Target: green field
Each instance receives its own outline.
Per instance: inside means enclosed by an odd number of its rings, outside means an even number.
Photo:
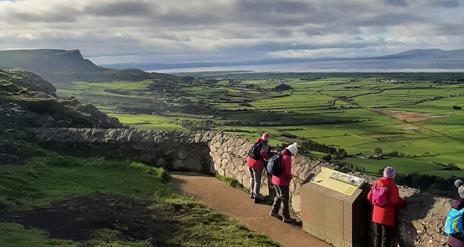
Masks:
[[[157,116],[158,115],[138,114],[137,115],[131,114],[109,113],[110,116],[118,118],[122,122],[131,126],[144,129],[171,130],[184,130],[182,127],[175,123],[175,121],[167,117]]]
[[[304,142],[310,141],[338,149],[344,149],[348,154],[340,162],[349,162],[374,174],[385,165],[397,166],[400,174],[424,174],[445,177],[464,175],[464,109],[464,88],[464,84],[453,84],[453,78],[462,78],[463,74],[327,74],[320,75],[304,74],[265,74],[241,73],[219,74],[197,73],[188,75],[196,78],[173,85],[160,85],[152,81],[93,83],[79,82],[65,88],[61,88],[58,93],[77,97],[95,104],[124,123],[141,128],[178,130],[190,128],[181,124],[181,120],[189,120],[199,127],[206,121],[214,122],[206,128],[220,130],[254,140],[262,131],[269,131],[273,136],[272,145],[293,141]],[[378,160],[368,159],[378,147],[384,154],[399,153],[400,157],[384,155],[386,159]],[[289,85],[292,89],[284,91],[274,91],[273,88],[281,84]],[[320,159],[324,153],[308,150]],[[447,166],[454,166],[461,169],[448,170]],[[436,82],[440,78],[448,78],[449,81]]]

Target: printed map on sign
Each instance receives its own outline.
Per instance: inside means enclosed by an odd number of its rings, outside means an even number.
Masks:
[[[346,195],[351,196],[356,190],[360,186],[364,183],[364,179],[347,174],[336,171],[328,168],[322,167],[320,171],[317,175],[312,178],[311,182],[322,186],[338,192]]]

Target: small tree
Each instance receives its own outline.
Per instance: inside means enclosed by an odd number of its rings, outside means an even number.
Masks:
[[[347,152],[343,149],[339,149],[336,155],[336,158],[339,159],[343,159],[347,157],[348,156]]]
[[[374,152],[376,153],[374,154],[382,154],[383,152],[383,151],[380,147],[376,147],[378,148],[375,148]]]
[[[322,159],[328,162],[331,162],[333,160],[332,155],[328,154],[324,156],[323,157]]]

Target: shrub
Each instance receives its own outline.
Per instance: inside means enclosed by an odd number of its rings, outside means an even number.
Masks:
[[[140,170],[147,174],[160,178],[162,182],[168,182],[170,179],[169,173],[164,169],[162,168],[149,166],[145,164],[138,162],[132,162],[130,165],[130,167]]]
[[[324,156],[323,157],[322,159],[328,162],[329,162],[333,160],[332,155],[329,154]]]

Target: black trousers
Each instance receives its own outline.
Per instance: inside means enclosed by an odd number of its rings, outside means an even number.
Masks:
[[[393,229],[393,227],[385,225],[379,224],[374,224],[375,236],[375,242],[374,247],[390,247]]]
[[[287,186],[278,186],[274,185],[274,187],[276,194],[272,207],[272,212],[274,213],[278,213],[280,209],[280,208],[282,204],[282,216],[287,219],[290,218],[289,209],[289,187]]]

